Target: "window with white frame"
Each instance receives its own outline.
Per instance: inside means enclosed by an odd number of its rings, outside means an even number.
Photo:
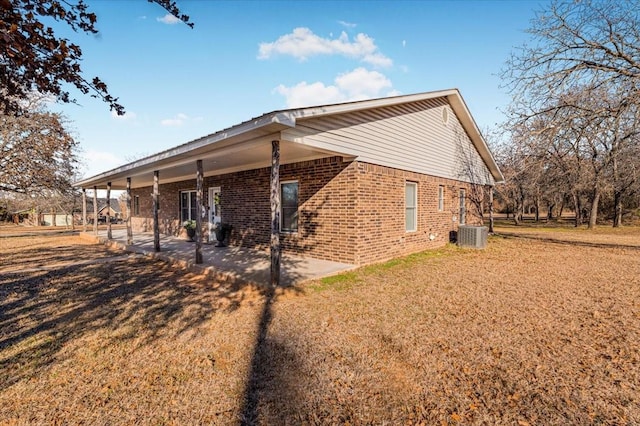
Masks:
[[[443,185],[439,185],[438,192],[438,211],[443,211],[444,209],[444,187]]]
[[[181,220],[183,222],[189,220],[196,220],[197,211],[196,200],[196,193],[195,189],[190,191],[180,191],[180,198]]]
[[[413,232],[417,230],[417,183],[413,182],[406,182],[405,187],[405,230],[408,232]]]
[[[296,181],[281,182],[281,231],[288,232],[298,232],[298,182]]]

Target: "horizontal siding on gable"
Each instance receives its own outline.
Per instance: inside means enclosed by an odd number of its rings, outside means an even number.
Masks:
[[[283,131],[282,138],[355,157],[360,161],[452,179],[471,181],[461,174],[460,158],[479,157],[470,141],[445,98],[440,98],[371,110],[299,120],[294,128]],[[443,109],[447,109],[449,118],[447,126],[442,122]],[[471,155],[461,156],[459,151],[473,149]]]

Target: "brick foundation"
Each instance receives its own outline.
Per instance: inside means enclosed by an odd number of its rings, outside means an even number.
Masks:
[[[280,169],[280,181],[298,180],[299,186],[299,228],[297,233],[281,233],[283,251],[330,260],[358,264],[365,264],[443,245],[449,240],[449,232],[457,229],[459,188],[469,188],[469,184],[360,162],[345,162],[340,156],[325,159],[282,165]],[[230,241],[232,245],[263,249],[268,249],[270,233],[269,167],[204,178],[205,204],[209,187],[221,187],[222,221],[234,227]],[[160,233],[175,235],[185,232],[180,227],[180,191],[196,189],[196,179],[160,185],[159,209]],[[132,189],[132,196],[139,196],[140,214],[132,217],[134,232],[152,231],[152,187]],[[405,185],[407,181],[416,182],[418,189],[418,213],[417,232],[405,232]],[[445,187],[445,203],[443,211],[438,211],[438,185]],[[467,223],[477,222],[467,207]]]

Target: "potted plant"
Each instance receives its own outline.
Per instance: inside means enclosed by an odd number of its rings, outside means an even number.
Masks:
[[[188,220],[183,222],[182,226],[186,231],[187,235],[189,239],[188,241],[194,241],[194,239],[196,232],[196,221],[194,220]]]
[[[223,224],[219,222],[216,222],[213,229],[215,233],[217,242],[216,247],[225,247],[224,241],[230,234],[232,229],[232,225],[228,224]]]

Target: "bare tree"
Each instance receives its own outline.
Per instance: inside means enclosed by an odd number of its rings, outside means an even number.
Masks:
[[[80,46],[63,37],[58,37],[49,25],[52,19],[65,24],[73,31],[94,34],[99,33],[96,27],[97,17],[83,0],[0,0],[0,70],[0,112],[7,114],[20,114],[26,111],[20,101],[33,91],[51,95],[61,102],[75,102],[64,84],[73,86],[82,93],[104,100],[114,110],[119,114],[124,114],[124,107],[109,92],[105,83],[98,77],[86,78],[81,71],[82,50]],[[158,4],[170,13],[192,27],[189,17],[181,13],[174,0],[148,0]]]
[[[121,216],[122,220],[126,221],[130,212],[129,211],[127,192],[123,192],[117,197],[119,207],[120,207]]]
[[[71,186],[71,179],[75,172],[77,143],[66,129],[64,118],[59,114],[48,112],[39,111],[26,113],[20,116],[0,115],[0,191],[19,193],[31,195],[47,193],[51,191],[64,191]]]
[[[481,223],[484,224],[484,217],[485,207],[489,202],[489,191],[493,190],[494,181],[490,173],[483,160],[470,142],[468,137],[462,129],[458,128],[455,135],[456,146],[457,174],[459,179],[470,183],[466,196],[473,209],[472,214],[479,218]],[[490,218],[490,225],[492,225],[492,216]],[[490,226],[490,232],[493,232],[492,226]]]
[[[571,193],[576,214],[576,225],[580,224],[585,213],[589,218],[589,228],[595,227],[601,199],[613,193],[613,197],[619,199],[633,187],[631,179],[622,181],[621,166],[632,174],[638,165],[638,159],[621,153],[634,152],[637,142],[638,103],[640,103],[640,18],[637,1],[588,0],[577,2],[554,1],[547,10],[538,13],[529,31],[532,37],[530,43],[515,51],[507,63],[503,76],[514,98],[509,110],[511,119],[509,125],[513,129],[530,129],[529,154],[545,160],[545,168],[555,169],[565,182],[565,190]],[[553,129],[541,137],[543,129]],[[616,201],[616,212],[622,209]]]
[[[553,1],[548,10],[538,13],[529,31],[533,39],[512,54],[503,73],[503,77],[512,93],[521,113],[530,116],[558,107],[548,105],[548,100],[560,98],[577,87],[589,89],[619,87],[625,90],[617,92],[626,99],[637,99],[640,74],[640,17],[638,13],[638,2],[633,0],[586,0],[577,2]]]
[[[549,168],[544,159],[545,155],[540,153],[537,145],[531,143],[532,135],[536,133],[521,125],[505,129],[500,137],[493,137],[492,150],[496,154],[496,159],[505,178],[505,182],[496,188],[498,198],[514,213],[513,219],[515,224],[519,225],[523,219],[525,208],[532,203],[536,206],[536,217],[538,221],[540,205],[546,194],[547,188],[544,184],[549,178]]]

